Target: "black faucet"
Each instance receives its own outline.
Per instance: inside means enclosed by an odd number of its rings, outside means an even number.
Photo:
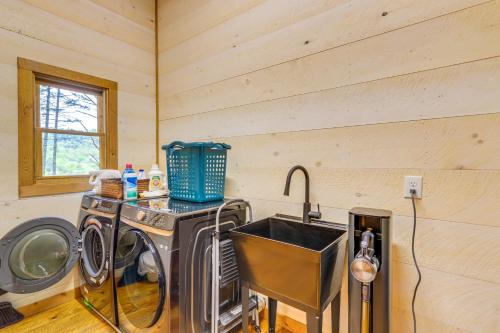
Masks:
[[[321,219],[321,213],[319,210],[319,203],[318,206],[318,211],[316,212],[311,211],[311,204],[309,198],[309,192],[310,184],[308,170],[307,172],[306,168],[300,165],[292,167],[288,173],[285,186],[284,195],[289,196],[291,179],[293,174],[296,170],[300,170],[304,173],[305,179],[305,201],[303,205],[303,223],[310,223],[311,218]]]

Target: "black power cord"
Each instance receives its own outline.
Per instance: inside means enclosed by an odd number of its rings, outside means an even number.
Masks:
[[[412,305],[413,327],[413,333],[417,333],[417,326],[415,310],[415,302],[417,294],[418,289],[422,278],[420,269],[418,265],[415,253],[415,239],[417,219],[416,212],[416,202],[415,204],[416,190],[410,190],[411,195],[413,210],[413,221],[412,244],[412,253],[414,264],[416,268],[418,275],[418,279],[416,284],[414,290],[412,301]]]

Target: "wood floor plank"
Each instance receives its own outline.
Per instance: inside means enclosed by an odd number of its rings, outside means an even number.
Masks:
[[[84,332],[107,333],[115,332],[110,326],[100,319],[84,306],[76,300],[71,301],[63,304],[46,311],[27,318],[20,322],[1,330],[2,333],[16,333],[20,332],[27,333],[37,333],[42,332],[47,333],[76,332]]]
[[[81,303],[76,300],[72,300],[68,302],[55,307],[51,309],[26,318],[22,321],[0,330],[3,333],[37,333],[41,332],[46,333],[81,333],[85,332],[100,333],[109,333],[116,332],[112,328]],[[276,333],[292,333],[305,332],[304,325],[290,318],[284,318],[280,316],[277,321],[277,328]],[[262,320],[261,325],[262,332],[268,331],[268,322],[263,312],[261,315]],[[250,327],[250,333],[255,333],[254,327]]]

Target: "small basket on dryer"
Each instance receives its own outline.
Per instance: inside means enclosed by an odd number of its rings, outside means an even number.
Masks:
[[[122,199],[123,197],[123,183],[121,178],[112,178],[108,179],[102,179],[101,182],[101,196],[106,197],[117,199]]]

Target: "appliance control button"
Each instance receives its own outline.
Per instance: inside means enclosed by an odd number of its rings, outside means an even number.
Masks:
[[[93,200],[91,204],[92,209],[93,208],[97,208],[99,204],[100,203],[96,200]]]
[[[147,214],[143,211],[138,211],[136,215],[137,220],[139,221],[143,221],[145,219],[146,215]]]

